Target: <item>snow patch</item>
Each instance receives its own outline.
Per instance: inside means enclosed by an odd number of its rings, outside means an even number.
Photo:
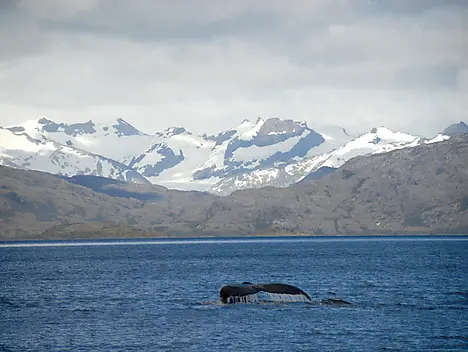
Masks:
[[[281,142],[267,146],[260,147],[254,145],[247,148],[238,148],[233,154],[232,160],[239,162],[247,162],[253,160],[264,160],[279,152],[283,153],[287,152],[291,150],[308,131],[305,131],[302,135],[293,137]]]
[[[254,127],[248,131],[247,131],[243,133],[239,136],[239,139],[244,140],[250,140],[257,135],[259,131],[264,124],[265,122],[263,119],[259,118],[256,123]]]
[[[439,142],[444,141],[450,139],[450,136],[445,135],[441,134],[438,134],[437,136],[430,140],[424,142],[427,144],[430,144]]]

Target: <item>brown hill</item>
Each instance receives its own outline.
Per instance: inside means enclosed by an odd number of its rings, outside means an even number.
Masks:
[[[55,238],[54,229],[64,234],[67,226],[78,236],[77,228],[82,227],[83,237],[102,237],[102,230],[98,223],[110,226],[121,226],[120,232],[132,237],[147,237],[147,235],[141,236],[142,231],[148,234],[160,235],[163,230],[173,233],[182,232],[197,226],[205,217],[205,209],[212,203],[215,196],[205,193],[172,191],[159,186],[116,183],[112,179],[98,191],[94,191],[90,188],[72,183],[60,177],[41,172],[20,170],[0,166],[0,239],[40,238]],[[110,196],[106,194],[110,189],[114,194],[120,192],[123,196]],[[139,200],[138,193],[142,199],[149,198],[149,200]]]

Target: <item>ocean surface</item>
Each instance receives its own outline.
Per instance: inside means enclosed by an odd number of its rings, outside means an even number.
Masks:
[[[85,241],[0,244],[0,351],[383,351],[468,351],[468,236],[452,237],[348,237],[230,239],[219,240]],[[224,284],[245,282],[282,282],[298,286],[312,297],[312,303],[289,303],[271,302],[225,305],[219,303],[219,290]],[[347,300],[352,305],[338,306],[325,304],[328,298]]]

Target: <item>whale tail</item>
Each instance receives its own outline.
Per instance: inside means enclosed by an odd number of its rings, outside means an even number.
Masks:
[[[247,282],[240,284],[232,284],[224,286],[220,291],[220,297],[223,303],[230,303],[243,302],[247,303],[249,301],[248,297],[253,297],[255,302],[257,299],[257,293],[264,292],[270,295],[274,300],[285,301],[311,301],[310,296],[305,292],[299,288],[291,285],[278,283],[254,284]]]
[[[305,292],[299,288],[291,285],[278,283],[272,283],[270,284],[259,284],[257,285],[261,290],[262,291],[270,293],[287,294],[297,295],[301,295],[305,296],[308,300],[311,300],[310,296]]]

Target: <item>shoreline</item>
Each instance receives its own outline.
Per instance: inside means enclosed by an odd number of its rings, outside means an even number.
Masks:
[[[178,240],[183,241],[200,239],[201,240],[253,240],[257,238],[262,239],[269,238],[273,239],[278,238],[286,238],[290,239],[299,238],[327,238],[331,239],[336,238],[369,238],[412,237],[416,238],[429,237],[467,237],[468,233],[395,233],[393,234],[346,234],[328,235],[306,234],[263,234],[241,235],[225,235],[227,236],[217,235],[179,236],[174,235],[143,237],[120,236],[112,237],[86,237],[88,236],[69,238],[64,237],[58,238],[34,238],[0,239],[0,244],[29,243],[63,242],[82,241],[91,241],[95,242],[102,241],[106,242],[117,241],[140,241],[147,242],[153,240],[164,240],[177,242]]]

